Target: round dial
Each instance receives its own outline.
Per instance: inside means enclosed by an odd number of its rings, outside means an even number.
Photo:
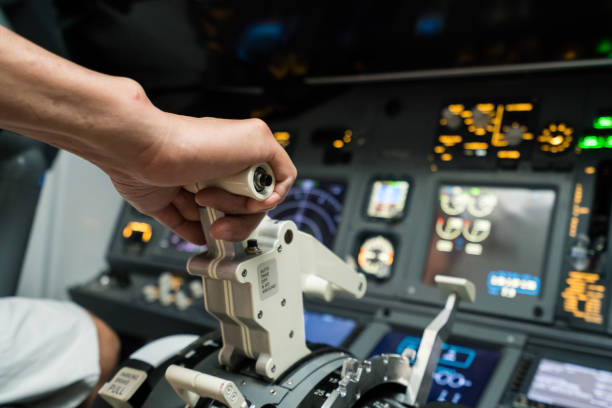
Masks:
[[[442,110],[441,115],[441,119],[440,123],[445,126],[446,126],[450,129],[455,130],[459,128],[462,123],[462,119],[459,115],[463,109],[462,105],[450,105]]]
[[[524,135],[527,131],[527,127],[516,122],[514,122],[510,125],[505,125],[503,128],[505,138],[509,146],[514,146],[518,145],[522,142]]]
[[[388,278],[391,273],[391,268],[394,261],[394,254],[395,250],[391,241],[383,236],[376,236],[366,239],[361,245],[358,256],[358,264],[362,271],[377,278],[382,279]]]
[[[543,129],[537,139],[541,151],[555,154],[564,152],[572,145],[573,139],[573,129],[564,123],[557,123],[553,122]]]
[[[495,117],[495,108],[493,104],[489,103],[484,103],[482,104],[478,104],[469,111],[471,115],[466,113],[464,116],[464,122],[469,131],[479,136],[483,136],[488,132],[494,131],[492,122]]]

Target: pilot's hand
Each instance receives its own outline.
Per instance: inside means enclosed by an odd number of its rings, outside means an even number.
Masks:
[[[196,202],[217,208],[231,215],[218,220],[212,227],[212,236],[226,240],[241,240],[247,237],[268,209],[273,207],[283,199],[296,177],[296,169],[265,123],[259,120],[223,120],[208,118],[195,118],[169,114],[158,109],[150,102],[141,86],[131,79],[106,75],[86,69],[49,52],[0,26],[0,90],[0,128],[14,131],[72,152],[94,163],[108,174],[121,195],[137,209],[153,217],[193,243],[204,243],[204,236],[199,223]],[[264,202],[233,196],[219,190],[203,191],[195,197],[180,186],[232,175],[260,162],[268,162],[274,171],[277,182],[274,193]]]
[[[123,169],[106,169],[119,193],[138,210],[153,217],[189,241],[200,244],[205,242],[196,205],[212,207],[224,212],[226,216],[216,221],[211,228],[211,235],[216,238],[233,241],[244,240],[259,223],[267,211],[282,201],[296,178],[296,169],[286,152],[276,141],[267,125],[259,119],[229,120],[180,116],[158,111],[156,122],[160,123],[159,128],[137,136],[149,140],[149,145],[130,160],[135,161]],[[204,189],[195,195],[184,190],[180,186],[232,175],[260,162],[270,163],[276,178],[275,190],[269,198],[261,202],[245,197],[235,195],[216,188]]]

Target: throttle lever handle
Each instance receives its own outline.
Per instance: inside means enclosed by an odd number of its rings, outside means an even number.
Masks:
[[[203,189],[209,187],[217,187],[234,194],[253,198],[259,201],[262,201],[268,198],[274,190],[275,184],[275,179],[274,174],[270,165],[266,163],[259,163],[248,168],[243,171],[233,175],[219,179],[198,182],[182,187],[194,194]],[[199,212],[202,228],[208,248],[209,253],[212,257],[229,258],[233,258],[236,254],[236,249],[233,243],[213,238],[210,233],[212,224],[218,219],[224,216],[223,212],[212,208],[199,207]]]
[[[219,179],[197,182],[183,187],[194,194],[203,189],[210,187],[216,187],[237,195],[253,198],[259,201],[262,201],[268,198],[274,190],[276,180],[274,174],[270,165],[266,163],[261,163],[252,166],[239,173]]]

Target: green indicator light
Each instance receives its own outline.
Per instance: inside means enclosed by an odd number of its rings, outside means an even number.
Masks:
[[[605,143],[605,147],[608,148],[612,148],[612,136],[608,136],[606,141]]]
[[[579,147],[583,149],[596,149],[604,147],[604,140],[602,137],[594,136],[586,136],[581,139],[579,143]]]
[[[472,195],[479,195],[480,193],[480,189],[476,187],[472,187],[474,188],[470,188],[472,189],[470,190]]]
[[[594,120],[593,125],[595,129],[612,129],[612,116],[600,116]]]
[[[604,54],[612,52],[612,41],[608,38],[604,38],[606,39],[603,39],[598,43],[596,48],[596,52],[600,54]]]

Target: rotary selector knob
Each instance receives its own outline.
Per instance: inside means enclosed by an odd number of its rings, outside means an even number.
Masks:
[[[489,114],[485,112],[483,112],[479,109],[473,109],[473,117],[474,125],[478,130],[478,128],[485,129],[491,122],[491,118]]]
[[[574,139],[573,136],[574,129],[563,123],[559,123],[553,122],[543,129],[537,140],[541,151],[553,154],[556,154],[564,152],[570,148]]]
[[[442,120],[441,118],[441,123],[446,126],[450,129],[455,130],[459,128],[462,123],[462,119],[459,114],[462,110],[454,105],[449,106],[443,109],[441,114]]]
[[[524,134],[526,130],[526,126],[522,126],[515,122],[508,126],[504,126],[505,137],[507,142],[509,146],[515,146],[521,143],[523,139]]]

